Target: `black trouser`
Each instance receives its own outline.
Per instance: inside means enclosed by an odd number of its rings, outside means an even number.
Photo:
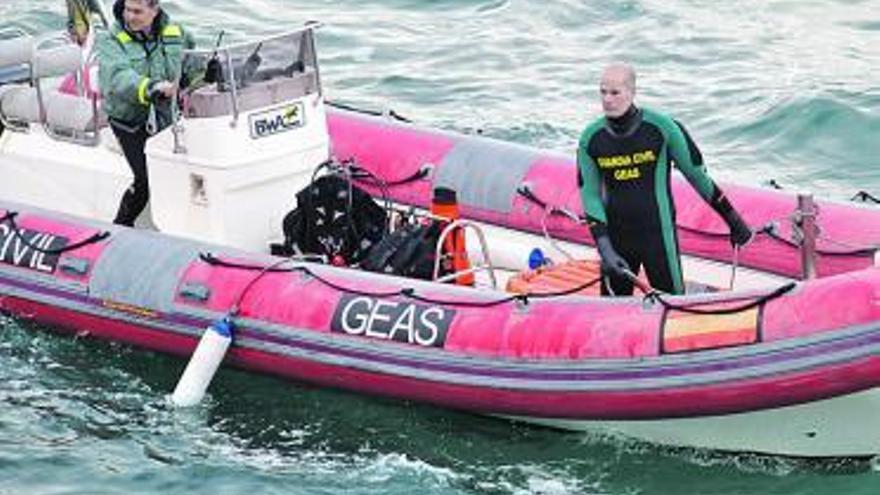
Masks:
[[[631,270],[636,275],[643,265],[651,287],[667,293],[680,293],[684,292],[677,241],[674,232],[670,239],[672,245],[667,247],[660,229],[631,230],[627,231],[614,232],[609,229],[609,237],[617,253],[625,259]],[[634,285],[632,281],[626,278],[619,278],[603,272],[603,281],[601,288],[601,295],[629,295],[633,293]],[[610,282],[610,292],[607,286]]]
[[[149,199],[149,188],[145,150],[146,141],[149,136],[144,126],[139,126],[135,128],[129,128],[111,122],[111,128],[119,143],[134,177],[133,182],[125,192],[120,202],[114,223],[129,226],[133,226],[136,219],[144,209]]]

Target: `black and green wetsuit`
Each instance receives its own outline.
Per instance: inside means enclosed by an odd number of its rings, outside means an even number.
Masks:
[[[673,162],[703,199],[714,206],[723,195],[706,173],[699,150],[681,125],[669,117],[651,110],[632,107],[619,119],[600,118],[586,127],[580,139],[577,154],[579,181],[584,209],[594,239],[607,234],[614,247],[636,274],[643,265],[653,288],[672,293],[683,293],[684,289],[675,224],[675,211],[670,184],[671,169]],[[627,279],[610,277],[611,289],[615,295],[633,294],[633,283]],[[603,284],[603,294],[608,294],[608,288]]]

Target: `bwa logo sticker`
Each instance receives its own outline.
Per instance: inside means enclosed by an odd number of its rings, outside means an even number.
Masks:
[[[261,138],[302,127],[305,123],[305,108],[303,102],[296,102],[273,109],[255,114],[250,115],[249,119],[250,125],[250,134],[253,139]]]

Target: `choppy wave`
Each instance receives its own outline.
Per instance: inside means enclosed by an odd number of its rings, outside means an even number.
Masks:
[[[420,493],[563,494],[675,493],[697,488],[700,493],[739,493],[756,480],[769,491],[786,487],[795,479],[809,478],[826,473],[869,473],[872,467],[864,463],[811,463],[773,457],[664,448],[612,436],[565,433],[447,411],[301,386],[227,369],[216,378],[209,401],[194,409],[181,411],[170,406],[167,397],[184,365],[183,361],[94,340],[52,334],[32,324],[7,319],[0,323],[0,471],[13,475],[0,478],[0,488],[17,493],[116,493],[107,486],[133,493],[155,493],[175,486],[175,493],[412,493],[415,486]],[[59,491],[58,480],[68,488]]]

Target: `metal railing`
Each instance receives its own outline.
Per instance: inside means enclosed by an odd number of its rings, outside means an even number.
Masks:
[[[818,209],[814,202],[813,195],[809,193],[799,193],[797,197],[797,208],[792,217],[792,232],[798,232],[800,248],[801,266],[801,275],[804,280],[816,278],[817,274],[816,261],[816,244],[818,233],[818,228],[816,222],[818,213]]]
[[[457,277],[484,270],[488,270],[493,289],[498,289],[498,284],[495,272],[495,268],[491,261],[488,246],[484,234],[480,228],[475,222],[464,219],[459,219],[449,223],[442,231],[438,239],[435,255],[435,261],[432,279],[438,282],[445,282],[457,279]],[[483,259],[481,265],[473,264],[467,269],[459,271],[439,277],[440,266],[443,260],[443,247],[448,236],[458,229],[462,229],[461,235],[464,235],[466,229],[472,229],[476,235],[481,247],[481,252]]]

